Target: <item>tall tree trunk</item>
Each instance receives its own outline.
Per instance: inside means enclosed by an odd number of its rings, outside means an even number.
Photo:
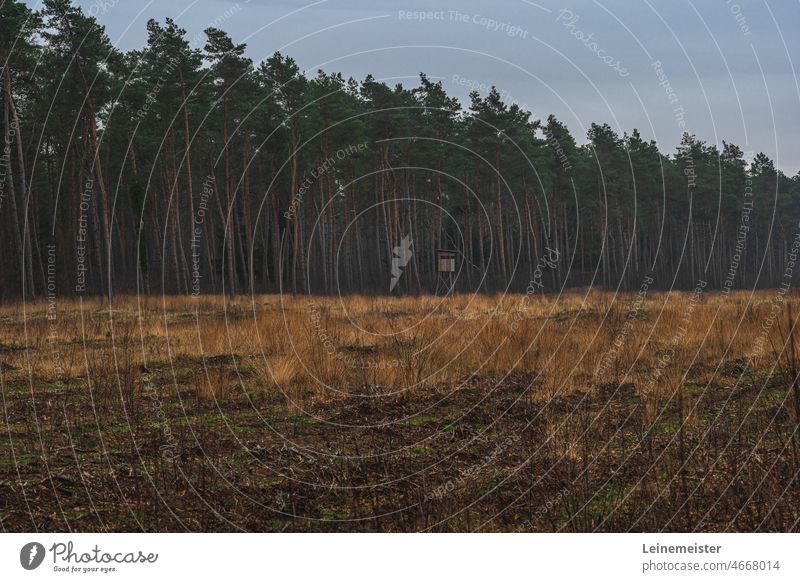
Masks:
[[[230,150],[230,146],[228,134],[228,127],[229,115],[227,98],[224,100],[223,125],[223,138],[225,173],[225,208],[226,214],[224,217],[225,244],[227,251],[227,258],[226,262],[228,278],[228,294],[232,296],[236,295],[236,283],[235,268],[236,256],[234,251],[233,238],[234,238],[233,229],[235,228],[231,189]]]
[[[4,77],[5,92],[7,107],[11,115],[11,122],[14,129],[20,175],[21,197],[23,204],[23,231],[22,235],[23,247],[22,251],[27,258],[28,269],[23,272],[23,276],[27,276],[27,288],[31,299],[35,301],[36,297],[33,275],[33,269],[31,235],[30,224],[37,224],[29,219],[32,208],[28,190],[27,177],[25,169],[20,122],[13,100],[11,81],[10,67],[6,63]],[[9,168],[11,163],[9,159]]]
[[[8,196],[11,202],[12,225],[15,241],[18,249],[20,260],[20,282],[24,298],[28,291],[26,283],[27,278],[25,274],[25,258],[22,234],[22,230],[20,226],[18,205],[17,205],[13,172],[10,153],[6,161],[6,182],[8,185]],[[10,152],[11,148],[10,136],[12,129],[10,118],[10,107],[9,103],[10,95],[10,83],[6,81],[4,117],[4,152]],[[5,68],[7,78],[8,65]]]
[[[254,236],[251,212],[251,194],[250,171],[251,158],[249,138],[249,134],[245,127],[243,130],[244,135],[243,142],[243,191],[242,202],[246,245],[247,277],[252,291],[254,291],[254,268],[253,264],[254,244],[253,240]]]

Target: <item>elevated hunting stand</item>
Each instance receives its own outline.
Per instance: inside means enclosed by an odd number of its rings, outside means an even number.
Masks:
[[[455,285],[456,257],[456,252],[442,249],[436,249],[436,260],[437,274],[436,295],[442,294],[446,296],[452,294]]]

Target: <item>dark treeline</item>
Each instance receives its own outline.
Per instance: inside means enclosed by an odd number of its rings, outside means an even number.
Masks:
[[[635,290],[650,276],[654,287],[693,288],[700,279],[719,289],[783,284],[800,215],[800,176],[786,178],[763,153],[748,164],[740,147],[724,142],[721,149],[685,134],[675,154],[665,155],[636,131],[619,135],[607,125],[590,125],[586,144],[579,146],[564,124],[554,117],[539,121],[494,90],[484,96],[472,92],[467,109],[423,74],[417,87],[389,86],[369,76],[360,82],[332,73],[305,74],[291,58],[277,53],[256,65],[224,31],[212,27],[194,39],[172,21],[147,23],[148,41],[144,49],[123,53],[112,47],[101,25],[67,0],[45,0],[40,13],[15,0],[0,1],[0,60],[2,64],[4,149],[0,171],[1,298],[141,291],[152,293],[242,293],[278,290],[315,293],[388,291],[393,249],[409,236],[414,254],[394,292],[433,291],[436,282],[434,249],[458,250],[459,290],[525,290],[534,279],[550,288],[589,285]]]

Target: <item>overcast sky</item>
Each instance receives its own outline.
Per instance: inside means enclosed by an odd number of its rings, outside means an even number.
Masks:
[[[320,68],[361,79],[369,73],[384,81],[416,85],[420,70],[443,81],[446,89],[464,102],[472,86],[484,93],[495,84],[508,101],[515,101],[543,119],[551,112],[566,123],[581,143],[591,122],[606,122],[621,133],[637,127],[645,137],[656,139],[664,152],[672,153],[685,129],[712,143],[734,142],[746,151],[768,153],[789,176],[800,171],[800,89],[796,67],[800,67],[800,0],[636,0],[573,0],[418,1],[360,0],[255,0],[234,2],[225,0],[81,0],[77,3],[106,26],[111,40],[122,50],[144,45],[146,19],[172,16],[202,46],[200,31],[212,24],[227,30],[237,42],[247,42],[249,55],[256,63],[278,50],[295,58],[310,75]],[[423,20],[414,12],[428,11]]]

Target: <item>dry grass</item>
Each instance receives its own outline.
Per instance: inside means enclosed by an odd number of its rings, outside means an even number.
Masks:
[[[514,374],[535,374],[540,381],[535,397],[546,399],[611,383],[632,383],[650,397],[673,393],[689,369],[704,370],[698,379],[708,383],[719,377],[718,368],[731,360],[752,359],[754,368],[772,365],[776,348],[786,342],[780,325],[762,329],[772,310],[775,292],[701,297],[693,308],[691,294],[655,292],[637,305],[635,296],[592,292],[588,296],[575,293],[551,298],[520,296],[458,296],[449,298],[319,297],[263,296],[228,299],[210,297],[194,300],[178,297],[117,298],[111,311],[103,300],[59,302],[56,321],[47,320],[46,304],[0,306],[2,362],[35,378],[54,378],[56,353],[64,379],[87,377],[97,383],[116,382],[120,376],[136,376],[140,367],[174,367],[174,362],[195,362],[192,375],[176,379],[206,398],[236,395],[233,386],[258,391],[302,392],[325,401],[356,392],[365,384],[405,390],[460,382],[472,376],[494,378]],[[214,371],[218,363],[233,365],[233,376]]]
[[[10,490],[0,503],[0,524],[11,529],[67,529],[186,529],[489,530],[766,529],[782,531],[798,528],[797,500],[800,340],[795,332],[796,299],[773,290],[749,294],[650,293],[646,296],[572,292],[561,296],[347,297],[117,297],[111,309],[103,300],[57,301],[56,318],[48,318],[47,304],[0,306],[0,371],[4,417],[0,486]]]

